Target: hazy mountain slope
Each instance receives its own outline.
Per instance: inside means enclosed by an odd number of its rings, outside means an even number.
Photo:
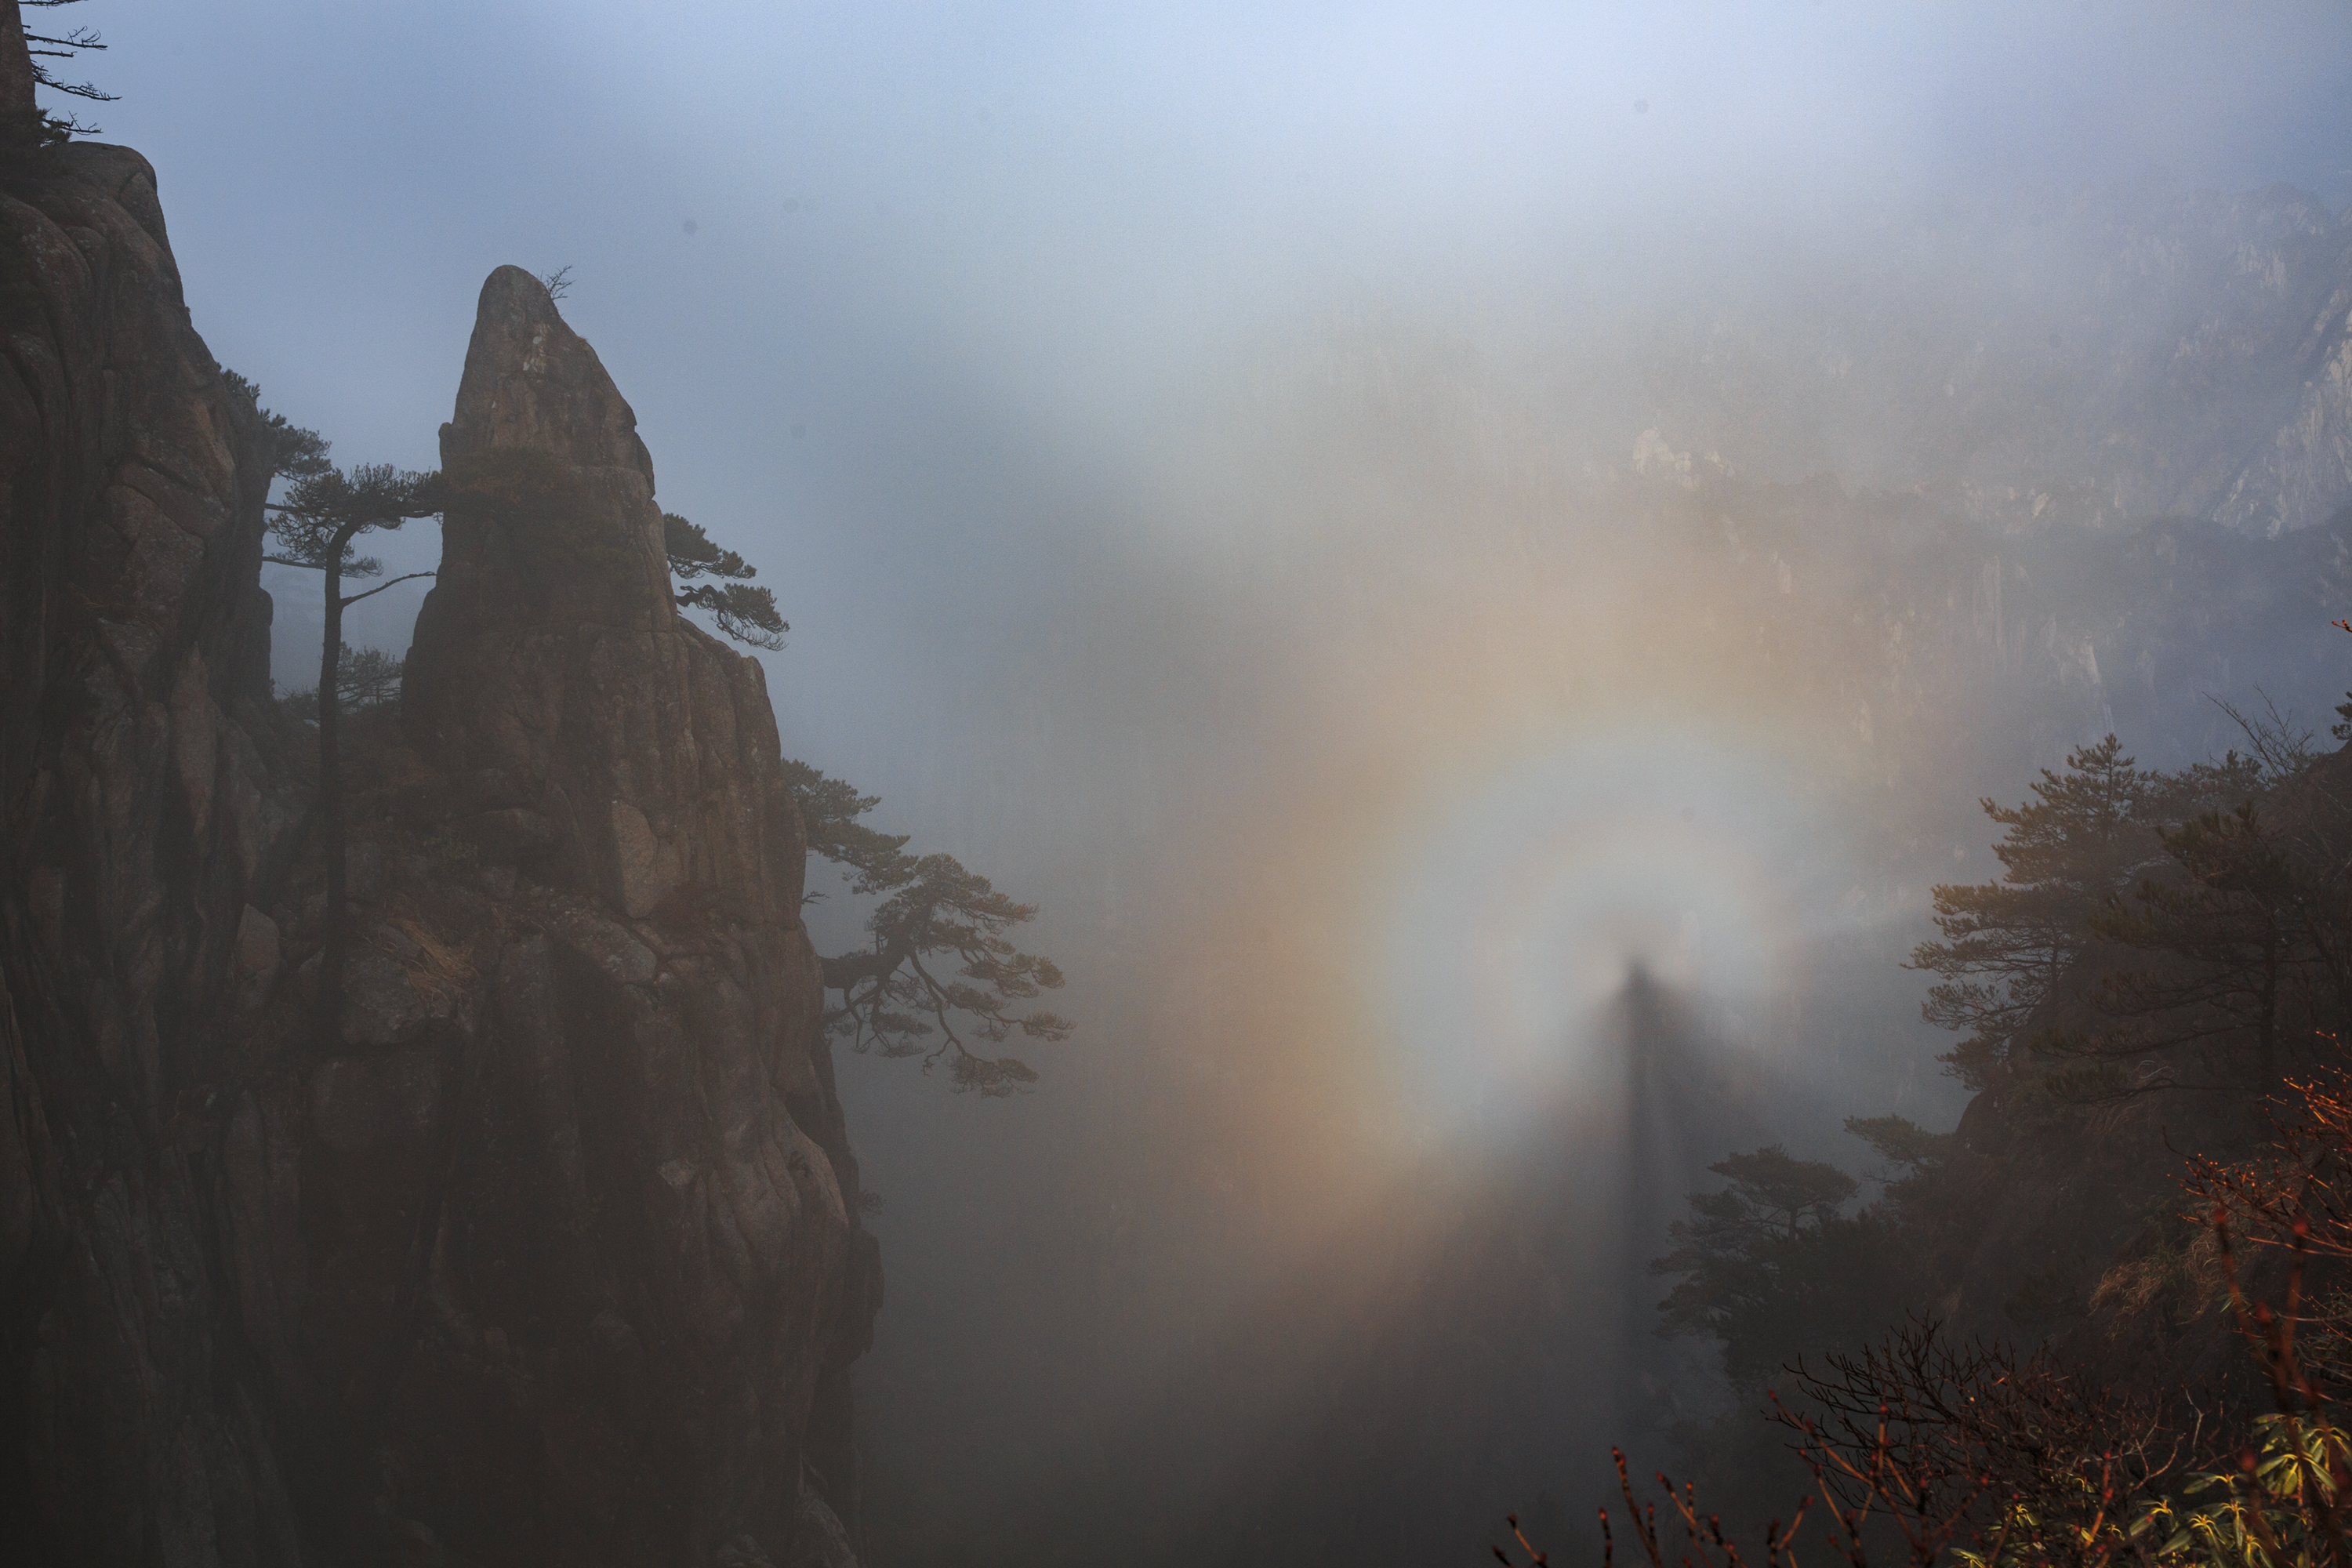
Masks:
[[[1675,447],[1714,452],[1743,472],[1780,479],[1824,469],[1856,486],[1926,489],[1974,517],[2010,525],[2074,522],[2095,527],[2180,515],[2263,534],[2322,524],[2352,500],[2347,346],[2352,340],[2352,221],[2290,186],[2239,195],[2145,188],[2042,194],[1885,215],[1858,234],[1817,236],[1803,262],[1723,279],[1709,308],[1666,314],[1632,333],[1610,426],[1643,417]]]

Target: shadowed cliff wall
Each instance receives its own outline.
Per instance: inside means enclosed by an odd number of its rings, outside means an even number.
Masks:
[[[451,518],[448,569],[417,635],[413,750],[391,710],[360,713],[351,725],[352,973],[340,1028],[320,1039],[309,1020],[324,911],[310,736],[270,700],[268,601],[257,585],[269,474],[257,425],[188,322],[149,165],[129,150],[81,143],[0,173],[0,237],[14,268],[0,366],[0,1556],[30,1563],[849,1563],[856,1518],[846,1367],[867,1343],[881,1282],[821,1032],[816,962],[798,917],[803,848],[759,668],[679,620],[669,603],[648,460],[625,403],[528,275],[505,268],[490,279],[446,450],[520,445],[547,453],[592,500],[572,521],[618,548],[583,551],[562,531],[515,541],[479,519]]]

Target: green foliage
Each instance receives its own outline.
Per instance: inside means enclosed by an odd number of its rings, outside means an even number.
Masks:
[[[1958,1141],[1956,1132],[1931,1133],[1900,1114],[1873,1118],[1847,1117],[1843,1130],[1865,1142],[1889,1167],[1892,1173],[1883,1179],[1883,1202],[1898,1211],[1927,1194],[1942,1172]]]
[[[358,465],[346,473],[324,465],[296,476],[283,504],[275,506],[270,532],[277,550],[264,558],[279,564],[334,571],[342,577],[374,577],[382,572],[379,561],[352,554],[351,542],[360,532],[399,529],[405,521],[440,510],[433,476],[395,470],[388,465]]]
[[[1957,1141],[1956,1133],[1931,1133],[1900,1114],[1875,1118],[1847,1117],[1844,1131],[1865,1141],[1885,1161],[1903,1169],[1907,1176],[1930,1176],[1941,1171]]]
[[[294,426],[283,416],[260,406],[258,386],[233,370],[223,370],[223,378],[232,394],[254,410],[262,422],[268,447],[271,478],[317,478],[330,470],[331,443],[314,430]]]
[[[2181,824],[2205,814],[2229,811],[2250,802],[2259,802],[2292,774],[2254,755],[2231,750],[2220,762],[2197,763],[2177,773],[2153,774],[2147,819],[2158,826]],[[2284,755],[2283,750],[2265,742],[2274,758]]]
[[[2053,1128],[2063,1124],[2054,1120],[2063,1107],[2083,1105],[2120,1098],[2138,1087],[2122,1064],[2113,1060],[2082,1059],[2095,1057],[2099,1048],[2086,1031],[2064,1031],[2041,1037],[2032,1044],[2035,1056],[2053,1060],[2020,1100],[2021,1119],[2040,1118]],[[2150,1079],[2152,1082],[2171,1080]]]
[[[339,696],[355,708],[378,708],[400,698],[400,677],[407,674],[407,659],[394,658],[381,648],[362,648],[355,652],[346,641],[337,660],[333,684]]]
[[[1907,966],[1939,975],[1921,1010],[1928,1021],[1968,1037],[1940,1059],[1969,1088],[1982,1088],[1994,1067],[2006,1058],[2031,1014],[2064,968],[2092,944],[2091,918],[2130,882],[2156,849],[2148,819],[2158,775],[2137,770],[2112,733],[2096,745],[2070,752],[2063,774],[2044,768],[2031,802],[2011,808],[1986,798],[1980,804],[1987,816],[2008,830],[1994,849],[2005,870],[1999,882],[1934,887],[1935,919],[1943,940],[1918,944]]]
[[[2206,1069],[2228,1072],[2242,1043],[2252,1040],[2255,1067],[2266,1078],[2277,1071],[2284,1012],[2292,1001],[2308,1008],[2324,995],[2343,940],[2341,910],[2305,876],[2285,847],[2250,802],[2227,814],[2209,813],[2159,836],[2164,850],[2181,874],[2145,879],[2133,899],[2103,913],[2095,923],[2100,935],[2119,944],[2165,953],[2168,963],[2105,980],[2099,997],[2106,1011],[2150,1023],[2109,1040],[2094,1041],[2086,1054],[2131,1054],[2187,1043],[2200,1045]]]
[[[2044,770],[2030,801],[2014,808],[1981,803],[2006,832],[1994,850],[2005,868],[2000,881],[1933,889],[1935,917],[1943,939],[1916,947],[1908,965],[1939,975],[1922,1007],[1927,1019],[1967,1037],[1940,1060],[1970,1089],[1984,1088],[1996,1066],[2032,1057],[2045,1062],[2034,1090],[2053,1102],[2110,1098],[2148,1087],[2106,1060],[2255,1030],[2261,1059],[2273,1062],[2284,987],[2304,984],[2328,939],[2319,927],[2337,918],[2262,826],[2257,806],[2314,761],[2313,738],[2265,700],[2258,711],[2220,704],[2245,732],[2249,750],[2170,773],[2137,771],[2114,735],[2070,753],[2063,774]],[[2102,980],[2098,1004],[2115,1016],[2147,1020],[2171,1015],[2164,1027],[2025,1033],[2030,1020],[2060,975],[2101,943],[2169,954],[2169,963]]]
[[[1893,1551],[1921,1568],[1952,1560],[1979,1568],[2315,1568],[2352,1563],[2342,1512],[2352,1480],[2352,1441],[2339,1427],[2333,1393],[2352,1365],[2352,1297],[2341,1272],[2352,1257],[2352,1078],[2339,1064],[2352,1010],[2352,869],[2342,798],[2314,768],[2314,741],[2266,700],[2258,715],[2221,704],[2247,733],[2247,751],[2174,773],[2139,773],[2113,736],[2070,754],[2063,774],[2045,770],[2023,805],[1983,807],[2005,830],[2000,882],[1934,889],[1941,942],[1921,944],[1911,963],[1939,974],[1927,1014],[1971,1037],[1945,1059],[1973,1086],[2024,1047],[2061,1066],[2005,1088],[2001,1116],[2011,1142],[2030,1141],[2037,1122],[2083,1135],[2087,1120],[2063,1103],[2174,1085],[2172,1061],[2119,1059],[2186,1044],[2226,1081],[2179,1088],[2242,1090],[2250,1049],[2274,1105],[2273,1142],[2242,1166],[2191,1153],[2187,1215],[2164,1199],[2127,1258],[2128,1315],[2158,1315],[2200,1382],[2185,1389],[2134,1378],[2109,1384],[1996,1344],[1955,1351],[1926,1317],[1811,1371],[1792,1354],[1867,1341],[1896,1310],[1958,1282],[1909,1275],[1915,1260],[1974,1246],[1947,1171],[1958,1141],[1893,1115],[1846,1121],[1895,1171],[1879,1205],[1848,1217],[1843,1173],[1766,1148],[1717,1163],[1726,1189],[1696,1195],[1652,1271],[1680,1276],[1659,1332],[1717,1337],[1735,1380],[1789,1371],[1773,1411],[1827,1505],[1831,1552],[1855,1568]],[[2194,1329],[2225,1294],[2278,1413],[2252,1421],[2213,1394]],[[2005,1304],[2010,1320],[2041,1334],[2094,1314],[2084,1258],[2030,1271]],[[2020,1038],[2059,977],[2104,943],[2095,985],[2069,987],[2129,1027],[2044,1027]],[[2281,1305],[2250,1300],[2230,1237],[2239,1226],[2287,1269]],[[1667,1487],[1690,1543],[1682,1562],[1739,1568],[1717,1521]],[[1767,1531],[1762,1563],[1795,1568],[1794,1530]],[[1654,1568],[1669,1560],[1643,1511],[1633,1538]],[[2131,950],[2156,957],[2145,970],[2117,967]],[[2116,1365],[2112,1332],[2090,1347]]]
[[[702,528],[677,513],[663,513],[666,552],[671,571],[683,581],[706,575],[732,581],[698,585],[678,591],[676,597],[680,607],[699,608],[712,615],[722,633],[740,641],[772,650],[783,647],[783,637],[790,628],[778,611],[772,590],[747,586],[744,581],[757,576],[756,571],[735,552],[717,545]]]
[[[1835,1216],[1859,1188],[1855,1179],[1827,1163],[1797,1160],[1777,1143],[1748,1153],[1734,1153],[1708,1167],[1731,1184],[1721,1194],[1692,1197],[1692,1206],[1707,1221],[1701,1231],[1710,1241],[1741,1242],[1769,1236],[1798,1237],[1808,1226],[1817,1226]],[[1677,1223],[1677,1235],[1690,1229]]]
[[[343,665],[342,616],[347,607],[403,581],[433,574],[408,574],[356,595],[342,592],[345,577],[379,577],[380,563],[353,553],[351,544],[359,534],[379,529],[397,529],[410,519],[440,511],[442,490],[437,476],[398,471],[387,465],[356,466],[347,473],[323,464],[293,479],[283,502],[269,507],[275,552],[263,557],[274,563],[320,571],[324,575],[320,679],[318,690],[318,821],[327,872],[325,935],[315,1007],[316,1037],[323,1049],[340,1044],[344,963],[351,939],[344,890],[345,844],[339,738]]]
[[[2257,1443],[2242,1456],[2238,1472],[2210,1471],[2191,1477],[2177,1497],[2156,1500],[2130,1522],[2127,1533],[2149,1561],[2176,1568],[2317,1568],[2322,1562],[2334,1563],[2342,1536],[2326,1526],[2334,1510],[2339,1479],[2352,1461],[2352,1443],[2323,1416],[2315,1421],[2274,1413],[2256,1419]]]
[[[733,583],[719,585],[705,584],[680,590],[675,597],[681,607],[701,609],[710,614],[721,632],[733,639],[773,651],[782,648],[790,628],[778,611],[772,591]]]
[[[824,985],[842,994],[841,1005],[827,1015],[828,1027],[861,1051],[875,1050],[887,1057],[922,1056],[926,1070],[946,1059],[954,1088],[994,1098],[1012,1094],[1036,1081],[1035,1072],[1015,1058],[981,1056],[966,1039],[1000,1045],[1015,1035],[1050,1042],[1067,1038],[1074,1026],[1056,1013],[1025,1005],[1065,982],[1052,960],[1018,950],[1005,933],[1036,917],[1035,906],[1016,903],[948,854],[906,855],[907,837],[881,833],[860,821],[879,801],[802,763],[785,762],[786,780],[806,826],[810,849],[847,871],[853,892],[882,898],[866,921],[870,949],[824,960]]]
[[[1735,1384],[1750,1389],[1771,1378],[1794,1356],[1862,1340],[1898,1312],[1905,1266],[1902,1239],[1892,1221],[1874,1212],[1852,1216],[1835,1216],[1790,1235],[1759,1236],[1735,1250],[1714,1255],[1682,1247],[1653,1264],[1653,1272],[1689,1271],[1661,1303],[1660,1337],[1708,1336],[1722,1341],[1725,1370]]]
[[[1932,1320],[1919,1319],[1858,1352],[1830,1355],[1819,1370],[1795,1366],[1786,1398],[1774,1395],[1771,1415],[1812,1477],[1815,1489],[1786,1528],[1774,1524],[1757,1560],[1732,1547],[1725,1525],[1700,1505],[1695,1487],[1661,1480],[1686,1537],[1682,1552],[1662,1547],[1654,1510],[1636,1503],[1621,1453],[1617,1469],[1636,1546],[1652,1567],[1797,1568],[1796,1540],[1809,1516],[1822,1519],[1827,1540],[1804,1554],[1860,1568],[1895,1557],[1921,1568],[1945,1562],[1986,1568],[2340,1568],[2349,1555],[2339,1502],[2352,1476],[2352,1447],[2327,1405],[2286,1391],[2312,1392],[2277,1316],[2265,1314],[2267,1354],[2282,1409],[2252,1421],[2246,1442],[2185,1424],[2154,1390],[2104,1384],[2072,1373],[2045,1354],[2021,1359],[2005,1345],[1950,1343]],[[1517,1542],[1537,1564],[1546,1561],[1522,1535]],[[2210,1442],[2235,1462],[2209,1469],[2215,1458]]]
[[[665,547],[670,568],[681,579],[690,580],[707,574],[720,578],[745,579],[755,577],[757,572],[736,552],[715,544],[701,527],[678,514],[665,512],[663,516]]]
[[[1845,1212],[1861,1187],[1856,1179],[1829,1163],[1798,1160],[1779,1144],[1730,1156],[1708,1168],[1727,1183],[1720,1191],[1689,1195],[1690,1216],[1669,1226],[1670,1251],[1649,1265],[1652,1274],[1679,1277],[1659,1307],[1661,1337],[1703,1337],[1722,1341],[1726,1371],[1738,1384],[1758,1385],[1801,1354],[1861,1342],[1899,1318],[1907,1306],[1921,1248],[1918,1226],[1933,1221],[1936,1187],[1957,1143],[1957,1134],[1930,1132],[1902,1115],[1847,1119],[1846,1131],[1866,1142],[1887,1166],[1881,1199],[1858,1214]]]
[[[1995,1066],[2020,1057],[2026,1023],[2061,973],[2103,940],[2118,940],[2105,922],[2118,896],[2182,850],[2165,836],[2166,827],[2258,799],[2309,760],[2305,742],[2273,710],[2266,720],[2227,710],[2246,728],[2254,750],[2172,773],[2139,771],[2114,735],[2070,752],[2063,773],[2043,769],[2029,801],[2012,808],[1984,799],[1982,810],[2007,831],[1993,847],[2005,870],[2000,881],[1933,888],[1935,918],[1943,940],[1918,944],[1907,965],[1939,975],[1921,1010],[1929,1021],[1967,1037],[1940,1060],[1970,1089],[1983,1088]]]
[[[879,805],[879,796],[862,795],[845,780],[832,778],[797,760],[783,760],[785,778],[803,818],[809,850],[851,872],[853,891],[865,895],[899,885],[895,881],[902,858],[899,853],[910,836],[884,834],[858,820]]]
[[[1726,1371],[1744,1385],[1768,1377],[1793,1355],[1860,1338],[1899,1310],[1900,1253],[1894,1217],[1877,1211],[1849,1216],[1841,1212],[1860,1188],[1854,1178],[1827,1163],[1798,1160],[1775,1145],[1730,1156],[1708,1167],[1729,1184],[1718,1192],[1689,1195],[1691,1216],[1669,1226],[1670,1251],[1649,1265],[1651,1274],[1681,1277],[1660,1306],[1660,1337],[1707,1336],[1723,1342]]]
[[[2243,709],[2217,696],[2210,700],[2241,729],[2247,740],[2248,754],[2242,757],[2233,749],[2222,767],[2235,767],[2252,778],[2252,786],[2193,803],[2175,815],[2180,819],[2257,799],[2300,773],[2318,756],[2314,731],[2301,727],[2257,688],[2263,707]],[[2193,778],[2205,769],[2202,764],[2181,777]]]

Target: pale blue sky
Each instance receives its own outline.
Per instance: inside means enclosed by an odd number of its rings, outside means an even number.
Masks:
[[[1291,309],[1339,287],[1456,306],[1600,249],[1643,254],[1643,232],[1697,213],[1761,235],[1829,226],[1859,198],[2030,181],[2062,184],[2157,174],[2232,189],[2290,179],[2344,201],[2352,180],[2352,22],[2341,5],[1046,5],[242,3],[228,6],[93,0],[75,11],[113,46],[90,69],[124,97],[95,117],[156,162],[196,318],[219,354],[355,455],[430,462],[480,278],[500,261],[578,269],[570,310],[636,403],[669,491],[727,510],[793,480],[804,459],[779,432],[839,430],[843,381],[971,384],[1038,419],[1081,422],[1171,374],[1238,313]]]

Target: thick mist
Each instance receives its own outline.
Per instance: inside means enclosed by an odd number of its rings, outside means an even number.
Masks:
[[[1863,1170],[1842,1119],[1898,1111],[1941,1129],[1960,1109],[1900,959],[1925,932],[1930,885],[1995,873],[1979,810],[2112,728],[2150,765],[2182,765],[2241,739],[2208,698],[2273,700],[2320,730],[2347,679],[2326,631],[2345,572],[2325,513],[2222,531],[2213,496],[2299,394],[2252,350],[2202,381],[2168,369],[2200,322],[2284,343],[2324,300],[2352,180],[2352,27],[2339,9],[1772,6],[1185,9],[1156,19],[1087,6],[237,6],[226,16],[106,0],[103,127],[157,164],[193,308],[216,353],[345,460],[432,465],[482,275],[499,263],[574,270],[564,309],[635,406],[670,508],[751,559],[793,629],[764,664],[788,752],[884,798],[874,819],[1042,906],[1033,942],[1065,967],[1076,1038],[1024,1053],[1043,1082],[1012,1101],[959,1098],[913,1063],[845,1056],[840,1069],[889,1279],[875,1351],[858,1372],[871,1557],[881,1563],[1146,1560],[1467,1560],[1511,1507],[1585,1521],[1613,1440],[1654,1447],[1722,1399],[1704,1347],[1654,1339],[1644,1263],[1708,1160],[1772,1140]],[[273,574],[281,685],[316,671],[316,584]],[[423,586],[368,602],[352,640],[401,651]],[[819,949],[855,945],[859,907],[820,870]],[[429,522],[381,550],[392,573],[434,563]]]

